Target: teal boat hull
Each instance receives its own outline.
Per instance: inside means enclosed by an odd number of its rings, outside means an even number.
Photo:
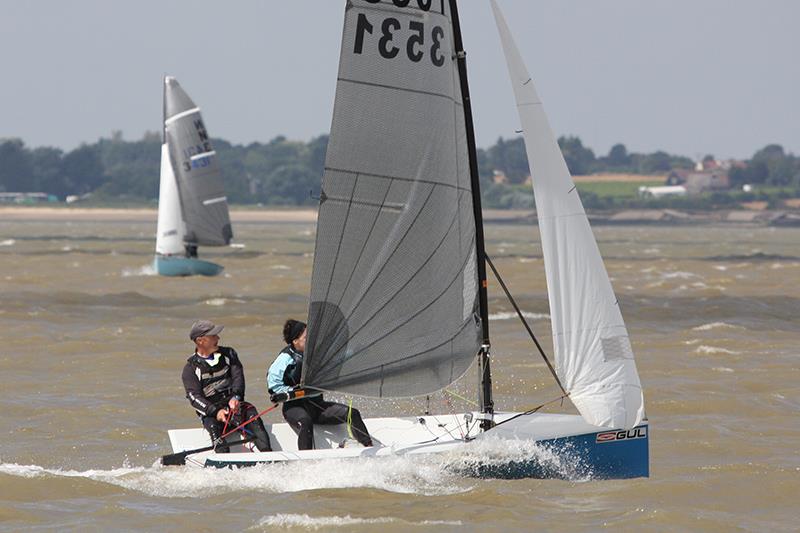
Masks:
[[[172,277],[200,275],[205,276],[215,276],[221,273],[224,268],[220,265],[195,258],[162,256],[157,255],[154,260],[154,268],[159,275]]]

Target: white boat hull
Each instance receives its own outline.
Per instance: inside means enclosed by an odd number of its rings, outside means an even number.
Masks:
[[[468,453],[490,439],[501,439],[533,445],[534,454],[511,456],[507,459],[483,461],[476,457],[463,469],[466,475],[497,478],[574,478],[612,479],[649,476],[648,422],[628,431],[612,430],[589,425],[578,415],[536,414],[516,417],[517,413],[496,413],[494,419],[499,425],[487,432],[481,432],[478,426],[479,413],[471,413],[472,420],[468,425],[466,420],[470,415],[444,415],[417,417],[375,418],[364,420],[377,446],[366,448],[360,446],[339,448],[339,444],[348,437],[345,426],[315,426],[315,450],[297,451],[297,437],[287,423],[267,425],[274,452],[258,452],[251,444],[232,446],[230,453],[201,452],[187,457],[186,465],[198,467],[240,467],[268,463],[355,458],[376,458],[403,455],[457,453]],[[174,453],[211,446],[210,439],[203,428],[169,430],[169,435]]]

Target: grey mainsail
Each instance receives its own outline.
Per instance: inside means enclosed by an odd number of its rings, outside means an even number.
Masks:
[[[177,181],[183,219],[186,227],[184,239],[187,244],[220,246],[230,244],[232,233],[227,202],[217,161],[216,153],[212,147],[199,109],[174,78],[167,77],[165,81],[165,135],[172,165]]]
[[[304,365],[303,384],[308,387],[378,397],[414,396],[439,390],[461,376],[473,361],[483,341],[479,308],[476,232],[465,120],[449,2],[442,0],[385,1],[375,0],[347,0],[334,113],[321,191],[309,313],[309,334]]]

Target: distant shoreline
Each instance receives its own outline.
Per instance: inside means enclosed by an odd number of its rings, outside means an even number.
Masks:
[[[800,226],[800,215],[796,211],[744,210],[713,211],[701,213],[689,213],[667,209],[652,209],[648,210],[623,210],[605,213],[587,213],[592,225],[662,225],[666,226],[696,224],[706,225],[719,224],[744,226],[751,225]],[[0,206],[0,222],[18,221],[111,222],[149,222],[155,224],[157,220],[157,209],[151,208],[59,207],[43,206]],[[232,208],[231,219],[233,223],[259,222],[264,223],[316,223],[318,210],[311,208],[263,209],[240,209]],[[513,224],[517,223],[536,224],[535,211],[520,209],[511,210],[489,209],[483,211],[485,223]]]
[[[62,207],[40,206],[0,206],[0,221],[88,221],[127,222],[151,222],[155,224],[157,220],[157,209],[149,208]],[[232,222],[316,223],[317,210],[312,208],[262,209],[237,209],[233,207],[230,212]],[[533,210],[494,210],[484,210],[484,220],[488,222],[514,222],[533,219]]]
[[[0,221],[86,221],[125,222],[151,222],[155,224],[157,220],[157,209],[143,208],[111,208],[24,206],[1,206],[0,211]],[[231,209],[231,216],[232,222],[261,222],[312,223],[316,221],[317,213],[315,209],[265,209],[261,210],[249,209],[241,210]]]

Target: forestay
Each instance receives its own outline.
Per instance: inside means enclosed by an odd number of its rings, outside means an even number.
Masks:
[[[557,373],[570,397],[586,421],[595,425],[619,428],[631,428],[639,424],[644,416],[643,396],[627,331],[614,293],[577,191],[544,112],[542,104],[496,2],[491,1],[506,58],[522,124],[527,154],[531,169],[547,279]]]
[[[303,380],[307,387],[379,397],[412,396],[437,391],[463,375],[480,347],[475,234],[464,113],[453,47],[452,25],[447,2],[440,0],[352,0],[347,3],[333,119],[321,189],[309,314],[309,331]]]
[[[227,202],[217,161],[216,153],[212,147],[199,109],[183,90],[174,78],[167,77],[165,95],[165,126],[166,138],[173,170],[177,178],[178,189],[186,233],[184,239],[186,243],[197,245],[226,245],[230,243],[232,234]]]

